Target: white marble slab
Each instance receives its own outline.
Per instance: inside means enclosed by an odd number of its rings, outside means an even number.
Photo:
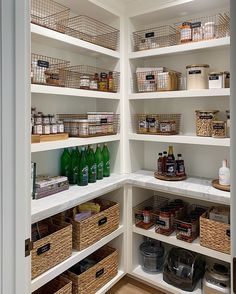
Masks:
[[[136,172],[129,175],[129,183],[132,185],[149,189],[153,189],[153,190],[166,192],[172,194],[176,194],[195,199],[198,199],[215,203],[225,204],[230,205],[230,193],[215,189],[211,184],[211,180],[207,179],[196,178],[190,177],[183,181],[174,181],[172,182],[168,181],[164,181],[154,178],[154,172],[150,171],[141,170]]]

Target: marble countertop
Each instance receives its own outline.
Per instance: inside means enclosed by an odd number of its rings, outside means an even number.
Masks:
[[[51,196],[37,200],[32,200],[31,213],[31,222],[34,223],[68,209],[73,207],[81,203],[88,201],[119,188],[127,184],[152,190],[166,192],[172,194],[176,194],[195,199],[198,199],[215,203],[230,205],[230,193],[218,190],[211,186],[211,180],[189,177],[185,181],[173,182],[168,182],[155,179],[151,171],[140,170],[134,173],[126,174],[113,174],[109,177],[84,187],[75,186],[71,186],[69,190],[61,192]]]

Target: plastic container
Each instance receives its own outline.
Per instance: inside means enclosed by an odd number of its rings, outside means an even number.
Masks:
[[[209,65],[205,64],[198,64],[194,65],[188,65],[186,66],[187,72],[187,90],[204,89],[208,89],[208,79]]]
[[[220,111],[216,110],[212,110],[206,111],[196,110],[196,134],[197,136],[210,137],[212,136],[212,123],[216,118],[216,114]]]

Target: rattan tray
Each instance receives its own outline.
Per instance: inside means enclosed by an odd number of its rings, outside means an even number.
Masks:
[[[187,175],[181,176],[170,177],[162,175],[160,175],[156,172],[155,171],[154,176],[155,178],[160,180],[169,181],[182,181],[187,179]]]
[[[230,185],[224,186],[219,184],[219,180],[218,179],[214,179],[212,182],[212,186],[217,189],[220,190],[221,190],[225,191],[230,192]]]

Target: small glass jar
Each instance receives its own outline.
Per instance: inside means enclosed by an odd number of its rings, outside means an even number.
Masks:
[[[212,137],[217,138],[226,138],[227,136],[227,129],[226,122],[224,121],[212,121]]]
[[[43,128],[42,124],[35,124],[33,127],[33,134],[38,135],[42,135],[43,133]]]
[[[183,43],[191,42],[192,40],[192,33],[191,22],[184,22],[180,27],[180,42]]]
[[[44,135],[49,135],[50,133],[50,124],[43,124],[42,129],[43,136]]]
[[[63,121],[57,121],[57,133],[64,133],[64,125]]]
[[[108,89],[108,78],[107,73],[103,72],[101,72],[100,77],[99,86],[99,90],[102,91],[107,91]]]
[[[205,64],[198,64],[194,65],[190,65],[186,66],[187,72],[187,90],[204,89],[208,89],[208,79],[209,65]]]
[[[51,123],[50,122],[49,115],[43,115],[42,119],[42,123],[46,125]]]
[[[209,89],[217,89],[222,88],[224,87],[224,83],[223,80],[224,82],[223,72],[213,72],[209,74]]]
[[[212,136],[212,123],[215,119],[216,121],[216,114],[220,111],[216,110],[212,110],[206,111],[196,110],[196,134],[197,136],[210,137]]]
[[[148,125],[148,129],[150,133],[155,133],[159,131],[159,121],[157,115],[149,115],[147,118]]]
[[[203,27],[201,26],[201,22],[197,22],[195,26],[195,24],[192,24],[192,40],[193,42],[197,42],[203,40]]]
[[[206,24],[205,22],[204,29],[204,38],[205,40],[214,39],[216,36],[216,27],[215,22],[207,22]]]
[[[163,133],[171,133],[176,131],[176,122],[173,120],[164,120],[160,122],[160,132]]]
[[[82,120],[77,120],[78,126],[78,135],[82,137],[86,137],[89,136],[89,121],[86,119],[80,119]]]
[[[57,124],[51,124],[50,127],[50,133],[53,134],[57,134]]]
[[[141,133],[147,133],[148,131],[148,126],[147,117],[145,115],[141,115],[138,119],[138,132]]]
[[[48,114],[50,115],[48,115],[49,119],[49,123],[52,124],[56,124],[56,120],[55,115]]]
[[[39,113],[35,115],[34,118],[34,124],[37,125],[42,125],[42,114],[39,114]]]
[[[80,81],[79,85],[80,89],[88,89],[86,90],[90,89],[90,77],[86,75],[82,75],[81,77],[80,75]]]
[[[171,209],[167,206],[162,208],[161,207],[158,219],[156,223],[157,223],[156,228],[156,232],[162,234],[167,235],[171,234],[172,230],[172,214]]]

